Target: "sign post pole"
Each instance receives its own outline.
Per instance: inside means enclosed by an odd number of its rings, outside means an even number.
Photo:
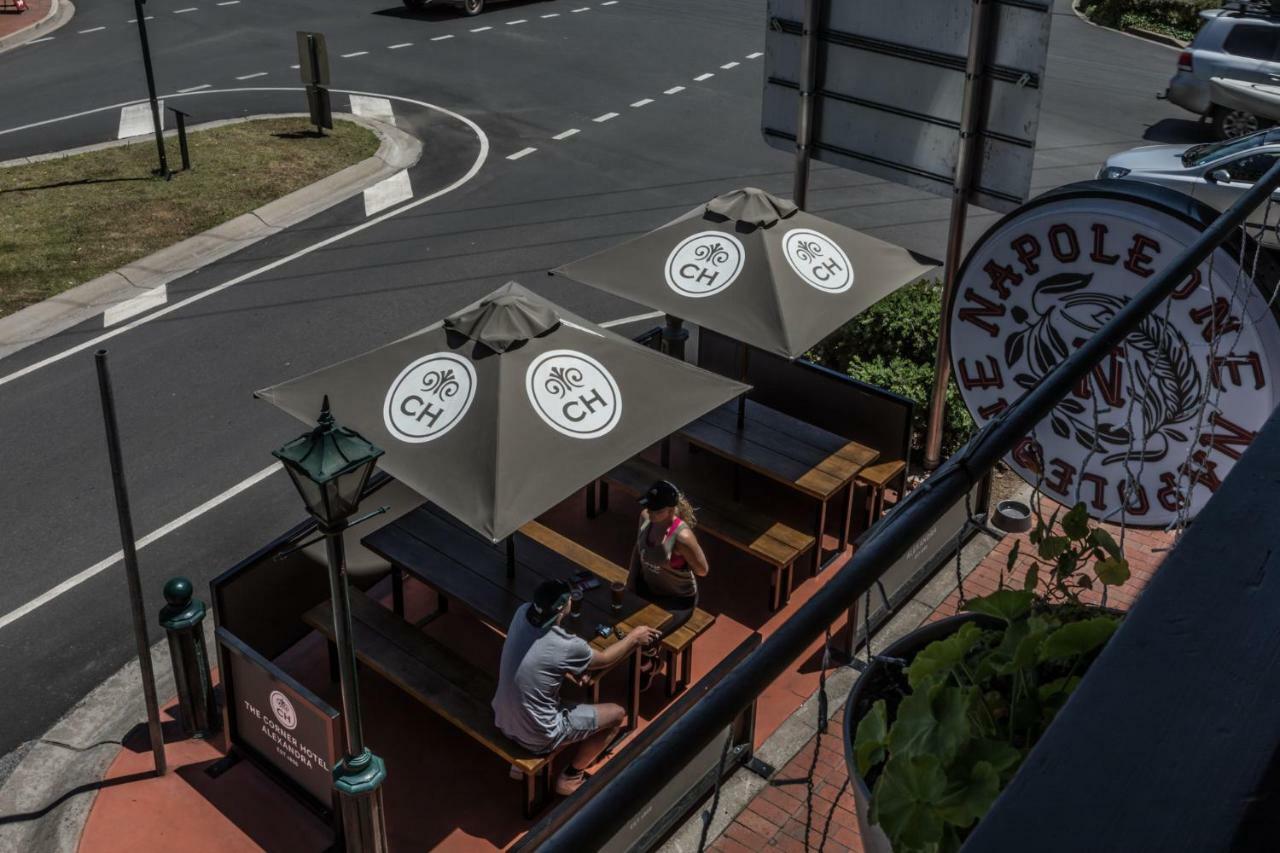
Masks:
[[[991,39],[990,12],[994,0],[972,0],[970,39],[966,67],[958,153],[954,178],[948,235],[944,264],[944,278],[934,377],[929,406],[925,444],[924,467],[931,472],[941,463],[942,430],[945,419],[947,388],[950,381],[949,343],[951,306],[961,260],[968,203],[985,106],[984,69]]]
[[[138,26],[143,57],[145,74],[149,95],[150,106],[159,159],[159,167],[157,174],[167,180],[170,176],[168,168],[162,130],[160,109],[158,103],[146,30],[143,4],[146,0],[134,0],[136,20]]]
[[[805,0],[805,6],[800,63],[798,115],[795,152],[795,164],[793,202],[801,209],[806,209],[814,106],[814,89],[816,85],[816,71],[818,47],[819,0]]]

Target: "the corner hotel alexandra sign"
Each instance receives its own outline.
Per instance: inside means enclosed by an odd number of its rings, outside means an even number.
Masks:
[[[1192,517],[1216,490],[1277,405],[1276,382],[1280,374],[1280,327],[1266,300],[1274,284],[1255,283],[1238,268],[1238,249],[1220,248],[1083,381],[1012,453],[1009,461],[1024,478],[1065,502],[1084,501],[1095,518],[1111,515],[1125,500],[1129,524],[1161,525],[1175,518],[1181,498],[1189,496]],[[951,351],[954,374],[968,408],[980,425],[993,418],[1041,380],[1113,316],[1156,272],[1201,232],[1186,216],[1154,199],[1100,190],[1094,184],[1031,201],[995,225],[973,248],[962,267],[953,303]]]

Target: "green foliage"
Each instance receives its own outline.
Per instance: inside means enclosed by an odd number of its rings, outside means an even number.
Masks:
[[[1221,0],[1086,0],[1081,4],[1082,10],[1089,19],[1102,25],[1120,29],[1135,26],[1156,31],[1188,41],[1193,37],[1200,25],[1199,13],[1204,10],[1221,7]]]
[[[1092,527],[1083,504],[1077,504],[1060,519],[1039,520],[1030,537],[1036,548],[1023,590],[1005,588],[967,603],[967,610],[998,620],[999,628],[967,621],[955,633],[920,650],[906,667],[906,689],[899,696],[878,699],[860,721],[853,740],[858,772],[872,784],[871,820],[884,830],[898,853],[952,853],[959,850],[972,827],[988,810],[1081,681],[1081,676],[1119,625],[1119,616],[1081,604],[1079,594],[1096,580],[1107,585],[1128,568],[1114,540],[1103,529]],[[1016,545],[1007,565],[1011,571],[1019,557]]]

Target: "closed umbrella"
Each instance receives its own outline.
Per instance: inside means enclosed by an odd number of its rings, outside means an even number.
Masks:
[[[308,423],[327,394],[334,417],[385,450],[380,467],[495,543],[627,459],[744,391],[746,386],[670,358],[591,323],[511,282],[465,309],[406,338],[255,394]]]

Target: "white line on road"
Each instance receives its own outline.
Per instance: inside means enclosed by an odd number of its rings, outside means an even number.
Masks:
[[[241,81],[267,76],[268,72],[257,72],[251,74],[240,76],[238,76],[234,79]]]
[[[154,20],[154,16],[145,16],[143,20],[146,21]],[[126,22],[130,24],[136,24],[138,19],[130,19]]]
[[[49,41],[54,40],[55,36],[49,36],[37,39],[26,42],[26,44],[36,44]]]
[[[721,69],[726,70],[731,69],[738,66],[740,64],[736,61],[732,61],[727,63],[720,66]]]
[[[189,7],[182,9],[173,11],[173,14],[182,14],[190,12],[197,11],[199,7]]]
[[[300,69],[300,65],[296,64],[294,64],[290,66],[291,69],[296,70]]]
[[[206,83],[195,86],[177,90],[179,93],[184,94],[201,90],[211,88],[211,84]]]
[[[413,192],[409,174],[406,170],[401,170],[365,190],[363,194],[366,218],[395,205],[412,197]]]
[[[398,43],[400,44],[390,45],[387,49],[393,50],[405,48],[410,46],[414,43]]]
[[[98,32],[107,29],[106,25],[96,27],[78,31],[77,35],[78,34],[88,34]]]
[[[602,123],[617,117],[619,114],[615,112],[611,112],[595,117],[592,121],[598,123]]]
[[[653,103],[653,99],[646,98],[629,105],[633,108],[637,108],[645,106],[649,104]]]
[[[604,6],[618,5],[618,0],[606,0],[606,2],[603,2],[599,5]]]
[[[705,73],[694,78],[694,82],[702,82],[716,75],[712,73]]]
[[[118,128],[118,140],[148,134],[154,131],[153,122],[149,102],[143,102],[123,107],[120,112],[120,118]],[[164,101],[160,98],[158,105],[161,127],[163,131],[164,119]]]
[[[539,16],[544,19],[548,19],[560,16],[560,13],[551,13],[545,14]]]
[[[162,284],[158,287],[145,292],[140,295],[110,307],[103,313],[103,327],[109,327],[167,302],[167,285]]]
[[[753,60],[759,58],[764,54],[761,52],[754,52],[747,55],[745,59]]]
[[[596,324],[603,328],[610,328],[631,323],[658,318],[664,316],[664,312],[660,311],[654,311],[641,314],[625,317],[603,322]]]
[[[224,0],[221,2],[217,2],[216,5],[219,6],[223,6],[236,5],[240,3],[240,0]]]
[[[180,528],[255,485],[281,468],[279,464],[274,463],[211,499],[137,540],[134,546],[139,550]],[[41,595],[0,617],[0,630],[81,584],[122,560],[123,552],[117,551],[110,556],[60,583]]]
[[[340,55],[342,59],[343,58],[352,58],[360,56],[367,55],[369,51],[357,51],[349,53]]]
[[[506,159],[514,161],[522,158],[536,151],[537,149],[533,147],[527,147],[510,155],[508,155]]]
[[[552,137],[555,140],[564,140],[580,132],[576,127],[562,132]]]
[[[454,111],[429,103],[400,96],[388,96],[395,99],[440,112],[466,125],[478,139],[480,149],[476,159],[466,173],[448,186],[301,249],[167,306],[162,309],[73,346],[14,372],[0,377],[1,386],[77,354],[159,318],[285,265],[449,193],[469,182],[481,169],[488,158],[490,147],[488,137],[476,122]],[[0,130],[1,135],[36,126],[40,126],[135,104],[116,104],[30,124],[24,127]],[[233,89],[210,90],[192,95],[256,92],[303,92],[299,87],[242,87]],[[341,94],[378,97],[372,93],[332,90]],[[146,106],[145,101],[135,105]]]
[[[676,94],[685,90],[685,86],[676,86],[664,91],[664,94],[669,95]]]
[[[493,26],[486,26],[482,27],[476,28],[470,30],[471,33],[478,33],[486,31],[493,29]]]
[[[385,98],[351,95],[350,100],[351,112],[357,116],[379,120],[391,124],[395,124],[394,112],[390,100]]]
[[[590,7],[584,7],[580,8],[571,10],[572,13],[578,13],[582,12],[589,11]]]
[[[431,38],[431,41],[438,41],[455,38],[453,34],[447,34],[439,36]]]
[[[511,25],[516,25],[526,23],[528,22],[527,19],[519,19],[506,22],[506,25],[510,26]]]

